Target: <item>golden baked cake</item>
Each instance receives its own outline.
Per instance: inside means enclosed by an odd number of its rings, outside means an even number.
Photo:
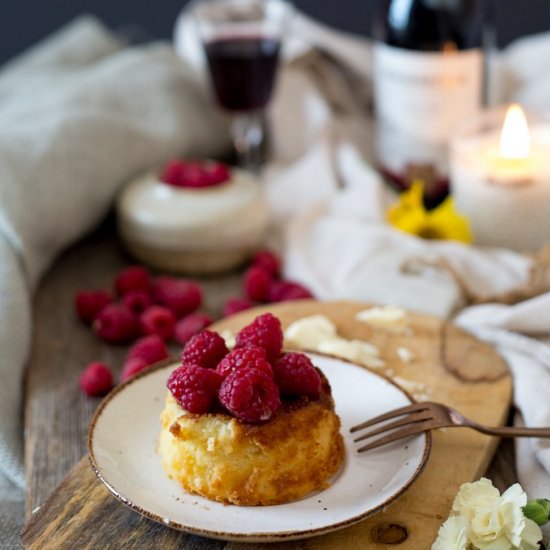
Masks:
[[[169,392],[161,416],[161,430],[158,447],[164,470],[188,491],[219,502],[246,506],[279,504],[301,498],[314,491],[326,488],[343,463],[344,447],[329,383],[320,370],[314,367],[308,357],[299,353],[274,353],[278,320],[269,313],[257,319],[237,335],[236,349],[231,352],[222,349],[223,340],[215,333],[204,331],[190,340],[182,354],[182,365],[174,370],[168,381]],[[256,330],[262,323],[269,326],[270,330]]]

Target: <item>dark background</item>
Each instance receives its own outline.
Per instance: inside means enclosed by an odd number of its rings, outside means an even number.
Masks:
[[[170,38],[176,17],[186,1],[181,0],[0,0],[0,64],[82,13],[94,14],[114,29],[142,29],[141,35],[156,38]],[[550,0],[494,0],[496,14],[496,22],[500,46],[505,45],[518,36],[550,30]],[[333,26],[367,36],[370,31],[370,22],[377,0],[295,0],[295,4],[305,12]]]

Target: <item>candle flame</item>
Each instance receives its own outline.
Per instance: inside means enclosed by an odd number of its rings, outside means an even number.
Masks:
[[[530,137],[529,130],[525,114],[520,105],[516,104],[511,104],[507,111],[500,138],[500,153],[502,157],[509,159],[524,159],[529,157],[530,153]]]

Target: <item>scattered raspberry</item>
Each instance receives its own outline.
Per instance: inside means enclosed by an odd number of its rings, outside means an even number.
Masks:
[[[93,328],[99,337],[105,341],[114,344],[131,342],[139,333],[139,326],[138,319],[126,306],[118,304],[109,304],[100,311],[93,323]]]
[[[272,274],[261,267],[252,266],[245,272],[243,284],[246,296],[252,300],[259,302],[265,302],[268,297],[268,292],[273,279]]]
[[[151,279],[149,273],[144,267],[138,266],[132,266],[125,269],[118,274],[115,279],[115,289],[119,295],[123,295],[131,291],[141,290],[142,291],[149,291],[151,287]]]
[[[121,373],[120,380],[122,382],[132,377],[149,366],[149,364],[143,359],[138,357],[134,357],[136,358],[129,359],[125,362]]]
[[[263,372],[251,367],[250,369],[237,369],[226,377],[219,390],[219,399],[223,406],[236,417],[247,422],[255,423],[269,420],[278,409],[281,403],[278,389],[272,378]]]
[[[265,348],[268,361],[272,363],[277,360],[281,352],[283,340],[283,334],[280,322],[275,316],[270,313],[266,313],[257,317],[252,323],[246,326],[237,333],[236,338],[236,348],[255,346]]]
[[[167,387],[173,396],[183,408],[192,413],[203,414],[210,411],[217,398],[217,394],[223,378],[214,370],[202,367],[198,365],[191,364],[179,367],[172,372],[167,382]]]
[[[221,376],[225,378],[232,372],[239,369],[248,368],[254,368],[263,372],[273,378],[272,368],[267,360],[265,350],[260,347],[247,347],[245,348],[239,348],[232,351],[223,358],[217,365],[216,370]]]
[[[175,327],[174,334],[175,340],[182,345],[185,345],[192,336],[200,332],[213,323],[213,320],[208,315],[201,313],[193,313],[178,321]]]
[[[195,364],[202,367],[214,369],[228,352],[224,339],[219,334],[206,330],[203,331],[193,336],[186,344],[182,352],[182,361],[184,365]]]
[[[139,318],[141,330],[144,335],[154,334],[166,341],[170,339],[174,332],[174,328],[176,323],[176,319],[173,313],[165,307],[153,305],[143,312]]]
[[[135,342],[128,352],[126,362],[128,362],[134,359],[141,359],[146,365],[150,365],[168,357],[169,355],[165,342],[157,335],[151,335],[140,339]]]
[[[77,294],[75,300],[75,308],[81,321],[87,324],[91,324],[102,309],[113,301],[113,298],[110,292],[103,290],[92,290],[90,291],[82,291]]]
[[[276,382],[282,395],[292,397],[307,396],[313,399],[318,398],[321,388],[321,378],[310,359],[306,355],[296,352],[290,352],[284,354],[273,366],[273,370]]]
[[[269,302],[278,302],[313,298],[312,293],[306,288],[300,284],[289,281],[273,281],[269,288],[267,297]]]
[[[103,363],[99,362],[94,362],[89,364],[81,374],[79,380],[79,386],[84,393],[90,396],[101,396],[106,394],[113,388],[113,378],[110,368]]]
[[[136,315],[140,316],[139,315],[152,305],[152,300],[148,292],[141,290],[132,290],[123,295],[122,299],[122,303]]]
[[[153,285],[153,297],[160,303],[172,311],[178,319],[193,312],[199,308],[202,303],[202,292],[200,287],[196,282],[165,276],[157,278]]]
[[[234,297],[227,300],[223,308],[222,316],[227,317],[237,313],[251,308],[255,305],[252,301],[247,298]]]
[[[280,275],[281,267],[281,262],[278,256],[274,253],[268,250],[258,251],[253,257],[252,262],[252,266],[260,267],[269,272],[273,277],[277,277]]]

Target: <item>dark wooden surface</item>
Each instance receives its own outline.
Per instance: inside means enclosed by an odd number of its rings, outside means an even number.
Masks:
[[[58,261],[44,281],[37,295],[35,305],[35,329],[33,349],[27,375],[25,422],[26,430],[26,450],[25,454],[27,481],[26,509],[27,519],[42,505],[75,464],[85,455],[85,436],[90,418],[99,400],[86,397],[79,392],[77,385],[78,376],[83,366],[93,360],[102,360],[110,364],[118,373],[127,348],[107,346],[98,341],[90,330],[77,322],[73,309],[73,297],[80,288],[108,287],[117,271],[132,261],[118,247],[111,224],[107,224],[102,230],[69,251]],[[151,541],[151,547],[208,549],[224,547],[223,543],[174,532],[143,518],[122,506],[101,487],[98,498],[102,498],[105,513],[93,521],[123,522],[142,534],[139,547],[137,540],[128,542],[128,548],[146,547],[144,541]],[[225,297],[239,293],[240,274],[231,274],[224,277],[203,281],[206,298],[205,310],[218,316]],[[516,481],[512,442],[506,441],[501,444],[487,474],[502,490]],[[78,483],[98,483],[93,474],[78,480],[79,469],[88,468],[84,462],[78,466],[76,474],[69,477],[59,490],[65,492]],[[44,526],[32,521],[25,533],[36,540]],[[81,540],[80,548],[94,548],[92,527],[86,536],[93,539]],[[84,501],[75,505],[84,507],[88,504]],[[287,546],[299,548],[300,542]]]

